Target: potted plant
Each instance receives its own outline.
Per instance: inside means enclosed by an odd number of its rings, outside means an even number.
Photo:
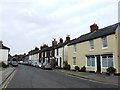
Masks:
[[[2,68],[6,68],[7,66],[3,61],[2,64]]]
[[[80,70],[79,66],[75,66],[75,71],[79,71]]]
[[[85,66],[81,67],[81,71],[80,69],[81,72],[86,72],[86,67]]]
[[[110,68],[106,69],[109,74],[113,76],[116,71],[117,70],[113,67],[108,67]]]
[[[69,63],[66,67],[66,70],[70,70],[70,66]]]

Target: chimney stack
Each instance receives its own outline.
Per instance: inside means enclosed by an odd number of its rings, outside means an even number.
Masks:
[[[61,38],[60,37],[59,43],[63,43],[63,39]]]
[[[35,47],[35,50],[39,50],[39,48],[37,47]]]
[[[96,30],[98,30],[99,26],[98,28],[97,24],[94,23],[94,24],[90,26],[90,31],[92,32]]]
[[[44,44],[41,46],[40,47],[41,51],[42,49],[48,47],[48,45]],[[39,49],[39,48],[38,47],[38,49]]]
[[[66,37],[66,41],[64,42],[69,42],[70,40],[70,35],[67,35]]]
[[[55,38],[54,37],[54,41],[52,41],[52,46],[58,45],[57,44],[57,42]]]

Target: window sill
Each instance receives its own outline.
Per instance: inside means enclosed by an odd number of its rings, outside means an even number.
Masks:
[[[94,67],[90,66],[85,66],[88,68],[95,68],[95,65]]]
[[[108,47],[102,47],[103,50],[108,49]]]
[[[104,69],[109,68],[107,67],[101,67]]]
[[[90,49],[89,51],[94,51],[94,49]]]
[[[73,52],[76,53],[78,52]]]
[[[78,65],[72,65],[74,67]]]

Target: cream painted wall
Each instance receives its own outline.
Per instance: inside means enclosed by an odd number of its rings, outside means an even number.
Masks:
[[[76,62],[79,67],[87,66],[86,65],[86,59],[85,55],[88,54],[98,54],[108,52],[113,52],[114,56],[115,64],[115,69],[116,67],[118,72],[118,63],[117,65],[118,61],[117,63],[116,49],[117,49],[116,45],[116,41],[115,34],[113,34],[108,36],[107,35],[108,48],[106,49],[102,49],[102,39],[100,38],[94,39],[94,50],[92,51],[90,51],[90,48],[89,41],[87,41],[80,43],[76,44],[77,46],[77,51],[75,54],[73,51],[74,47],[73,46],[75,45],[70,45],[68,48],[68,62],[71,66],[72,69],[74,69],[73,65],[72,67],[73,63],[73,57],[76,57]],[[87,67],[87,70],[90,70],[95,71],[95,68],[91,68]],[[106,69],[102,69],[103,72],[106,72]]]
[[[30,55],[29,56],[29,60],[31,60],[33,62],[39,62],[39,53],[36,54]]]
[[[116,51],[117,54],[116,57],[118,61],[117,64],[118,62],[118,72],[120,72],[120,27],[119,25],[116,31],[116,39],[117,39],[116,44],[117,50],[116,48],[117,53]]]
[[[64,61],[68,61],[68,46],[66,44],[64,47]]]

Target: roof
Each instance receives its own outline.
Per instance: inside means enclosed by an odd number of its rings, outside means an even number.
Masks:
[[[117,23],[113,25],[111,25],[107,27],[101,29],[95,30],[97,31],[92,32],[82,35],[76,39],[72,40],[68,45],[68,46],[71,45],[75,44],[86,41],[94,39],[105,36],[113,34],[115,34],[116,30],[116,29],[118,26],[119,24],[120,26],[120,22],[118,23]]]
[[[46,47],[41,50],[39,51],[41,52],[45,51],[49,51],[53,49],[53,47]]]
[[[1,49],[6,49],[10,50],[11,49],[5,46],[3,44],[1,48],[0,46]]]
[[[39,51],[40,50],[31,50],[29,53],[29,55],[37,54]]]
[[[60,48],[68,44],[70,41],[68,42],[60,43],[55,46],[54,49]]]

